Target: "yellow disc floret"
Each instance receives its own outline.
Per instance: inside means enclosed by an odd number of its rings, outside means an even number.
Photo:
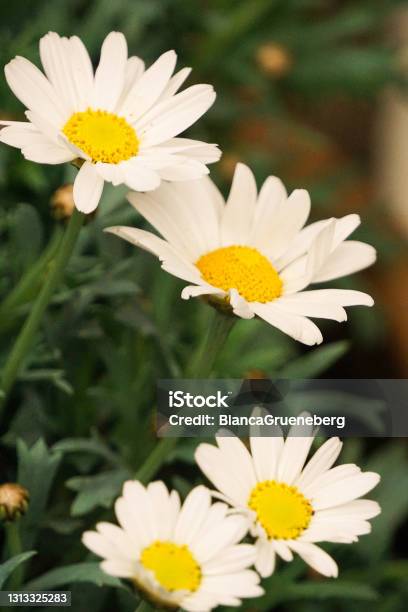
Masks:
[[[225,291],[236,289],[240,295],[250,302],[254,301],[264,303],[270,302],[280,296],[282,291],[282,281],[270,261],[256,249],[251,247],[234,245],[217,249],[200,257],[196,264],[201,273],[202,278],[210,284]]]
[[[156,541],[142,551],[140,561],[144,568],[152,571],[158,583],[169,592],[183,590],[192,592],[197,590],[200,585],[201,579],[201,569],[189,549],[186,545],[179,545],[166,541]]]
[[[296,539],[309,525],[313,513],[313,509],[309,501],[299,491],[296,487],[272,480],[268,480],[257,484],[252,491],[247,505],[256,513],[258,521],[262,526],[269,538],[280,539]]]
[[[86,111],[74,113],[67,122],[62,130],[69,141],[89,156],[93,163],[100,162],[117,164],[138,154],[139,142],[135,130],[124,118],[112,113],[102,110],[94,110],[89,107]]]

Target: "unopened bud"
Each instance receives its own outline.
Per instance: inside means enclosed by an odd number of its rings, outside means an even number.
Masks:
[[[286,48],[276,43],[270,42],[259,47],[256,53],[256,60],[259,67],[266,75],[278,78],[286,75],[292,67],[293,61],[292,56]]]
[[[12,521],[16,520],[25,513],[28,507],[29,495],[28,490],[16,483],[6,483],[1,485],[0,486],[0,519],[6,521]]]
[[[73,184],[65,184],[57,189],[54,193],[51,198],[51,203],[52,213],[55,218],[60,220],[64,220],[70,218],[74,210],[73,188]]]

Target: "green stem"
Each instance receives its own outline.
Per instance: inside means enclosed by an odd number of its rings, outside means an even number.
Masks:
[[[22,277],[18,283],[7,296],[0,306],[0,331],[2,333],[10,327],[19,316],[19,312],[15,312],[18,308],[32,299],[41,283],[41,279],[51,260],[55,257],[61,242],[61,228],[58,227],[48,244],[44,252],[39,258],[27,271]]]
[[[22,551],[22,546],[18,522],[14,521],[6,524],[7,544],[8,551],[10,558],[20,554]],[[23,566],[21,563],[13,572],[9,580],[9,590],[18,590],[22,583],[24,575],[23,570]]]
[[[210,374],[216,358],[224,344],[235,321],[235,317],[214,311],[212,318],[202,342],[199,346],[190,364],[186,369],[186,378],[205,378]],[[160,440],[142,465],[136,473],[135,478],[145,483],[151,479],[166,460],[169,454],[177,444],[180,438],[175,437],[167,437]]]
[[[150,612],[154,609],[149,602],[144,599],[141,599],[135,611],[136,612]]]
[[[29,314],[15,342],[12,350],[7,360],[2,372],[1,384],[0,413],[6,398],[13,385],[15,380],[21,369],[22,364],[32,344],[35,335],[41,323],[45,311],[57,286],[61,279],[65,268],[71,255],[80,231],[82,225],[86,216],[75,209],[71,217],[55,260],[50,265],[47,277]]]

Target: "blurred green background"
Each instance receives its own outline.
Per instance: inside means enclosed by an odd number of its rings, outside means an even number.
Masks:
[[[236,161],[245,161],[254,169],[259,185],[270,173],[281,177],[289,189],[302,186],[312,192],[312,219],[360,212],[363,223],[356,236],[376,246],[380,259],[373,269],[335,284],[372,292],[378,304],[372,309],[350,309],[348,324],[321,323],[326,343],[319,349],[306,349],[260,321],[238,321],[212,372],[220,377],[260,376],[394,378],[406,376],[408,359],[407,241],[400,220],[377,189],[373,139],[384,92],[395,88],[405,97],[406,82],[395,37],[386,33],[406,3],[389,0],[207,0],[110,0],[82,1],[13,0],[0,20],[0,65],[21,54],[39,64],[38,41],[48,30],[82,37],[96,63],[102,40],[111,29],[125,32],[131,54],[139,55],[149,64],[162,52],[174,47],[179,57],[179,64],[194,67],[189,82],[210,82],[219,94],[214,106],[187,135],[219,144],[225,155],[210,172],[226,194]],[[56,294],[9,403],[0,430],[0,482],[18,480],[31,490],[30,513],[22,520],[24,550],[37,550],[39,554],[23,564],[26,581],[36,589],[72,585],[76,611],[134,610],[135,598],[116,580],[103,577],[80,543],[81,532],[102,518],[112,518],[111,505],[124,479],[132,475],[154,445],[155,379],[180,375],[208,324],[210,309],[198,301],[180,300],[181,282],[162,272],[156,259],[100,231],[111,224],[143,224],[124,199],[126,189],[106,187],[98,213],[86,224],[62,285]],[[328,581],[310,573],[300,561],[280,568],[267,583],[267,596],[244,605],[247,609],[309,612],[352,609],[396,612],[406,609],[408,566],[402,544],[408,533],[402,524],[408,512],[408,463],[406,440],[348,440],[341,461],[355,461],[382,474],[383,481],[373,495],[383,505],[383,514],[373,521],[374,531],[355,546],[330,546],[341,568],[339,581]],[[50,205],[55,190],[73,180],[75,169],[62,166],[44,166],[25,161],[18,150],[0,146],[0,294],[6,300],[0,308],[0,357],[3,362],[45,273],[65,222],[56,220]],[[160,475],[183,493],[201,479],[192,459],[195,441],[183,440]],[[0,77],[0,117],[23,120],[23,109]],[[39,284],[27,291],[11,292],[21,280],[36,276]],[[10,555],[4,544],[3,561]]]

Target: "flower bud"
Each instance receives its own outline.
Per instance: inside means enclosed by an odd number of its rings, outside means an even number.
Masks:
[[[28,507],[29,495],[28,490],[16,483],[5,483],[0,486],[0,520],[8,521],[12,521],[16,520],[25,513]]]
[[[286,48],[276,43],[271,42],[263,44],[259,47],[256,53],[256,60],[259,67],[266,75],[277,78],[285,76],[289,71],[292,66],[293,62],[292,56]]]
[[[51,202],[52,213],[54,217],[59,220],[64,220],[70,218],[74,210],[73,188],[73,184],[65,184],[58,188],[54,193],[51,198]]]

